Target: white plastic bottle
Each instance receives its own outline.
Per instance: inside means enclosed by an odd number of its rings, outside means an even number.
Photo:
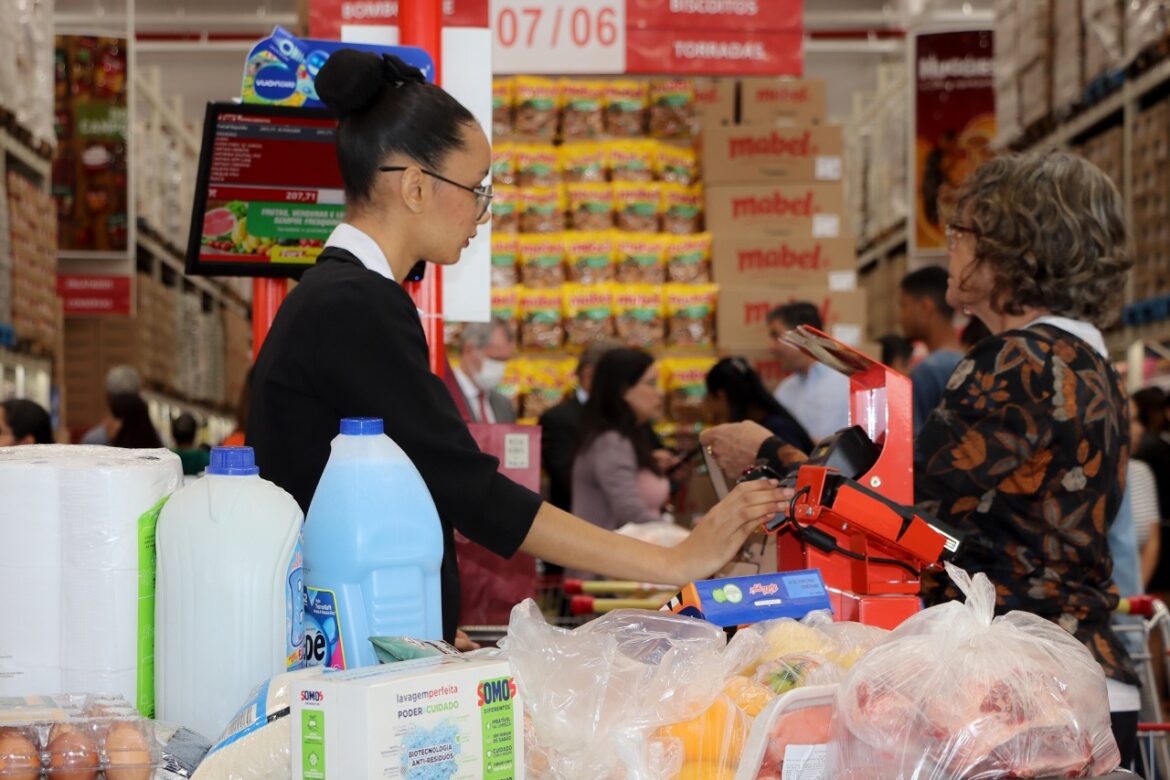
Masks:
[[[251,447],[224,447],[213,449],[207,475],[177,492],[162,510],[157,527],[157,560],[155,669],[157,718],[187,727],[214,741],[253,687],[267,678],[302,665],[304,626],[303,556],[301,542],[302,512],[292,496],[259,476]]]

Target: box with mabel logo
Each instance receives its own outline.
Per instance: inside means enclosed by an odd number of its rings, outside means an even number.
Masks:
[[[820,287],[827,283],[832,290],[845,291],[856,288],[857,283],[855,246],[852,238],[848,235],[836,238],[814,238],[809,236],[779,237],[756,233],[724,233],[715,235],[712,264],[715,281],[720,285],[749,286],[754,285]]]
[[[353,778],[395,778],[442,777],[457,780],[520,780],[525,777],[522,707],[508,661],[441,656],[337,672],[296,681],[291,692],[291,741],[292,777],[302,780],[349,780]]]
[[[750,350],[768,347],[771,339],[767,326],[767,316],[776,306],[796,301],[811,301],[819,309],[827,332],[834,338],[852,346],[861,345],[865,334],[866,318],[866,294],[863,290],[833,291],[826,287],[721,286],[717,314],[717,331],[719,335],[719,347],[722,352],[729,352],[739,349]]]
[[[765,234],[781,237],[837,238],[844,233],[845,199],[841,183],[802,184],[713,185],[705,187],[707,228],[715,235]]]
[[[732,126],[709,126],[704,128],[702,162],[705,182],[708,186],[720,184],[838,182],[842,180],[844,146],[842,128],[838,125],[818,125],[783,126],[772,123],[757,123]]]
[[[826,113],[826,96],[825,81],[818,79],[763,78],[745,78],[740,80],[740,119],[741,123],[773,122],[778,120],[795,124],[809,124],[823,121]]]

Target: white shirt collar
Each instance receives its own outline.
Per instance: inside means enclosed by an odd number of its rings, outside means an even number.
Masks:
[[[469,400],[477,400],[481,394],[481,390],[461,368],[456,366],[453,370],[454,375],[465,397]]]
[[[1048,324],[1058,328],[1084,341],[1103,357],[1108,358],[1108,350],[1100,330],[1090,323],[1085,321],[1052,315],[1043,315],[1024,326],[1025,328],[1040,324]]]
[[[396,281],[388,261],[383,252],[372,237],[359,229],[343,221],[335,227],[325,245],[327,247],[333,247],[347,251],[353,255],[368,269],[392,281]]]
[[[589,394],[580,387],[575,388],[575,394],[577,399],[579,403],[583,406],[588,402]]]

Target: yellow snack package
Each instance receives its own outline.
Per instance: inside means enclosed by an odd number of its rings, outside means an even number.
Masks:
[[[663,360],[663,370],[667,374],[666,385],[668,416],[677,423],[687,425],[704,421],[704,403],[706,396],[706,376],[717,362],[717,358],[695,357],[687,358],[667,358]]]
[[[648,84],[642,81],[620,79],[607,82],[605,101],[605,124],[607,133],[616,137],[640,137],[644,131],[648,101]]]
[[[665,343],[665,322],[663,316],[663,294],[660,286],[632,284],[624,285],[614,285],[613,298],[613,307],[616,336],[629,346],[652,350],[661,348]]]
[[[670,80],[655,80],[650,83],[650,101],[649,132],[652,137],[661,138],[675,138],[689,136],[693,122],[695,97],[694,83],[686,79],[672,79]]]
[[[514,341],[518,342],[520,314],[519,307],[519,295],[517,287],[499,288],[492,287],[491,296],[491,316],[506,323]]]
[[[517,234],[493,231],[491,243],[491,284],[493,291],[499,288],[513,288],[519,283],[519,240]]]
[[[686,185],[690,185],[697,181],[698,175],[698,166],[696,150],[690,146],[681,146],[665,142],[656,144],[655,150],[654,167],[655,174],[660,181]]]
[[[593,286],[574,284],[568,284],[563,287],[564,305],[564,323],[567,345],[572,348],[581,348],[597,338],[612,337],[614,332],[613,317],[613,299],[611,287],[607,285],[597,285]]]
[[[596,138],[604,132],[603,110],[607,83],[603,81],[562,78],[560,82],[561,121],[561,135],[564,140]]]
[[[493,99],[492,108],[493,138],[502,138],[511,135],[513,131],[513,112],[515,96],[515,79],[511,77],[494,77],[493,82]]]
[[[521,322],[520,333],[520,344],[524,349],[538,351],[555,351],[560,349],[564,341],[562,294],[560,288],[540,289],[522,288],[518,289]]]
[[[712,253],[713,239],[711,233],[698,233],[689,235],[669,235],[666,240],[666,260],[667,276],[670,282],[682,284],[695,284],[711,282],[711,272],[710,265]]]
[[[506,362],[504,376],[500,384],[495,389],[507,398],[512,406],[513,411],[519,416],[521,399],[524,391],[524,381],[526,370],[525,365],[527,358],[519,357]]]
[[[595,285],[611,282],[614,278],[614,264],[612,236],[607,232],[574,232],[563,233],[568,276],[570,282],[586,285]]]
[[[529,360],[525,363],[523,417],[533,419],[537,418],[561,401],[568,389],[572,372],[569,367],[573,363],[562,360],[536,358]]]
[[[663,201],[663,189],[660,183],[613,182],[615,223],[619,230],[641,233],[658,233]]]
[[[614,256],[617,267],[616,277],[620,283],[660,285],[664,283],[665,277],[664,266],[667,236],[651,233],[642,234],[618,232],[614,234],[613,241]]]
[[[686,348],[704,348],[713,346],[715,341],[715,316],[718,286],[713,284],[689,285],[670,284],[665,287],[665,302],[667,321],[667,345],[671,347]]]
[[[517,183],[516,168],[515,145],[508,141],[499,141],[492,146],[492,183],[494,188],[503,185],[512,186]]]
[[[559,91],[557,81],[548,78],[529,76],[516,76],[515,81],[515,116],[514,125],[516,134],[523,136],[552,139],[556,133]]]
[[[689,187],[679,184],[663,183],[662,188],[662,223],[664,233],[681,234],[693,234],[701,229],[703,201],[703,194],[701,184]]]
[[[650,139],[624,139],[610,142],[605,146],[612,182],[652,182],[654,178],[654,162],[656,154],[657,143]]]
[[[556,147],[551,144],[516,144],[514,154],[517,183],[522,187],[553,187],[559,185],[561,179],[560,172],[560,156]]]
[[[558,287],[565,282],[564,258],[564,243],[562,233],[554,234],[523,234],[518,237],[521,282],[525,287],[545,289]]]
[[[521,193],[519,189],[513,186],[505,185],[494,185],[491,206],[493,235],[500,233],[517,233],[520,228],[522,209]]]
[[[559,185],[549,188],[521,188],[523,203],[520,224],[520,233],[549,233],[562,231],[566,227],[565,214],[567,206],[564,186]]]
[[[604,182],[581,182],[566,185],[570,224],[574,230],[587,231],[604,231],[613,228],[613,214],[614,200],[612,184]]]
[[[607,165],[606,146],[600,142],[579,141],[568,142],[559,147],[560,166],[564,180],[569,183],[580,182],[607,182]]]

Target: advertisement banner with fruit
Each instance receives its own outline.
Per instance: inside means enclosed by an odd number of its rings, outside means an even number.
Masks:
[[[128,124],[126,40],[120,38],[60,35],[55,38],[55,120],[58,145],[54,162],[52,191],[57,203],[59,252],[63,256],[130,259],[130,226],[128,220]]]

